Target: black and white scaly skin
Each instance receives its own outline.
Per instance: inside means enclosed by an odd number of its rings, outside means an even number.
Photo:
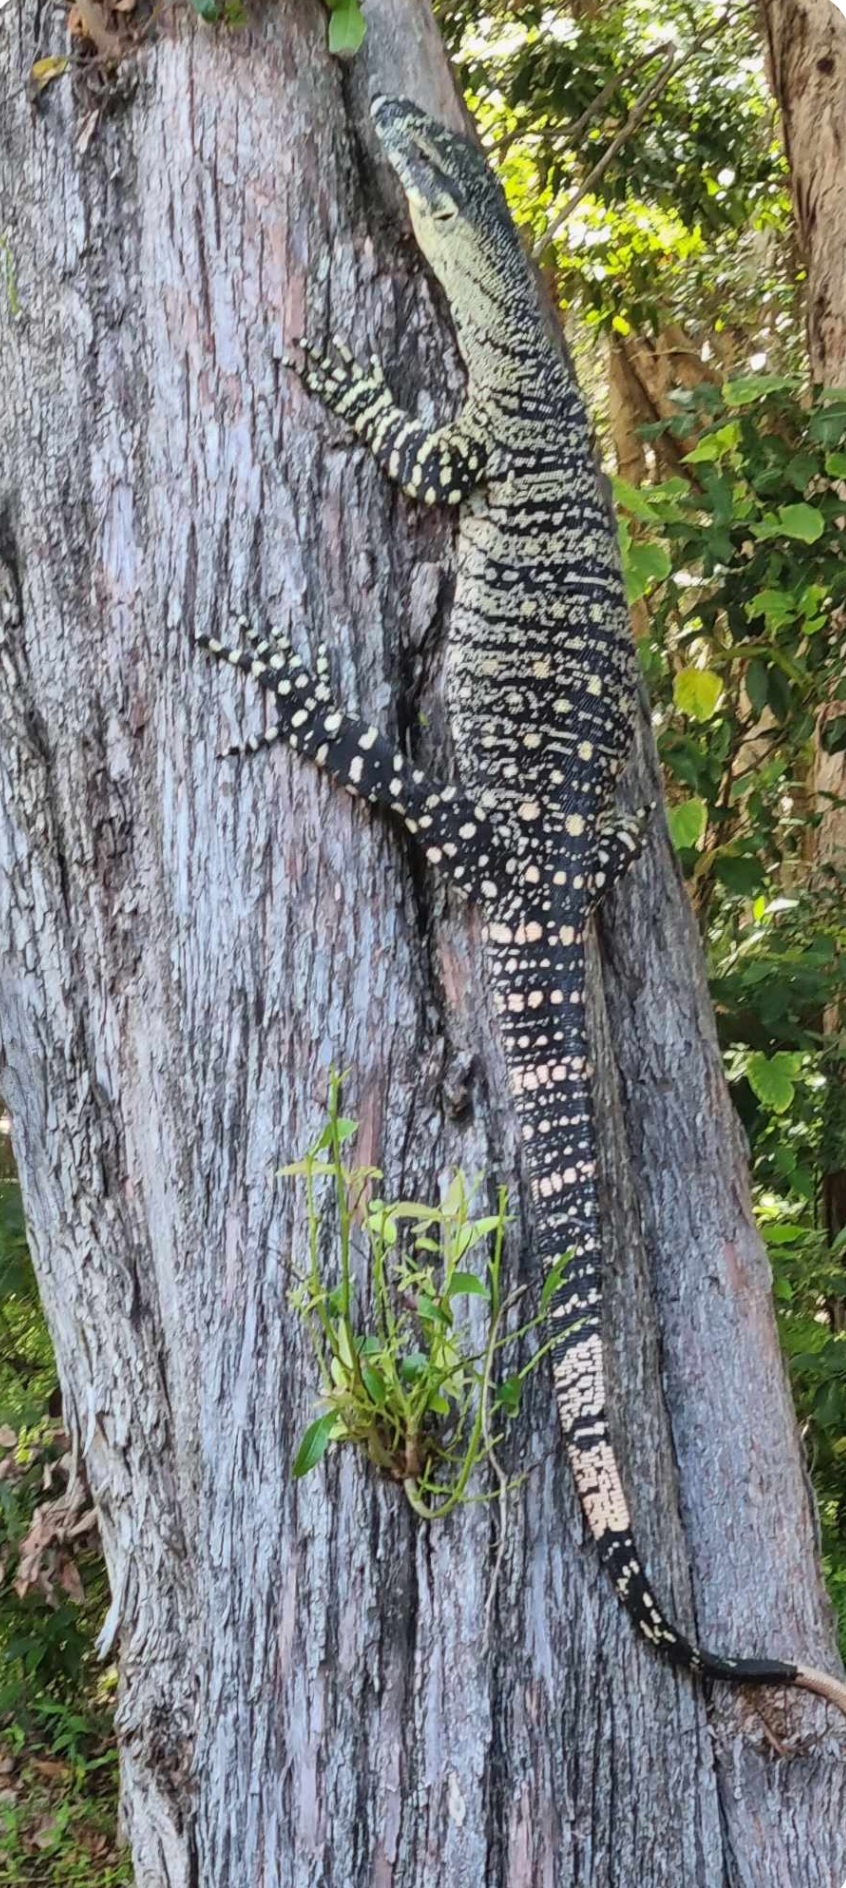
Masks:
[[[327,356],[305,343],[301,379],[364,440],[383,470],[414,500],[460,506],[456,587],[449,639],[447,695],[462,787],[440,784],[409,763],[379,731],[344,713],[331,699],[323,654],[312,677],[279,634],[242,651],[201,636],[200,641],[276,693],[279,722],[249,747],[280,737],[325,768],[350,791],[392,811],[420,841],[427,859],[483,907],[486,953],[528,1165],[541,1258],[546,1269],[571,1252],[550,1309],[556,1391],[565,1442],[584,1514],[621,1600],[645,1638],[674,1662],[711,1677],[740,1682],[803,1683],[808,1676],[786,1662],[722,1659],[693,1646],[665,1619],[640,1565],[606,1419],[601,1327],[601,1257],[589,1056],[585,1028],[585,928],[593,905],[639,853],[647,810],[633,818],[614,809],[615,781],[631,744],[635,701],[635,659],[613,534],[596,474],[582,401],[564,362],[545,334],[534,282],[499,187],[478,151],[404,100],[379,99],[372,106],[376,131],[406,193],[418,244],[445,289],[468,374],[468,397],[460,419],[432,433],[394,404],[377,362],[363,370],[340,341]]]

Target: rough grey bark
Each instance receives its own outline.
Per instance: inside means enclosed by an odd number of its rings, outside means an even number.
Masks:
[[[392,1187],[430,1195],[455,1164],[514,1181],[514,1139],[479,961],[476,926],[421,872],[396,834],[280,752],[243,767],[215,759],[236,727],[259,725],[261,705],[194,655],[191,630],[242,607],[294,623],[302,648],[332,640],[345,696],[395,726],[398,700],[432,677],[448,598],[446,524],[414,515],[280,368],[281,345],[302,330],[345,329],[360,349],[378,343],[403,397],[426,385],[442,413],[461,385],[443,309],[423,274],[368,136],[367,89],[405,90],[455,122],[458,108],[425,0],[372,0],[366,55],[350,74],[328,61],[318,0],[260,9],[247,32],[214,35],[175,15],[81,152],[85,106],[56,84],[33,111],[21,88],[36,47],[28,0],[0,10],[0,226],[8,228],[21,316],[0,299],[0,546],[6,598],[0,660],[0,1087],[10,1109],[38,1276],[59,1359],[67,1411],[98,1503],[114,1600],[103,1638],[120,1648],[123,1799],[140,1888],[760,1888],[838,1888],[846,1870],[846,1772],[839,1724],[809,1698],[705,1699],[637,1644],[587,1547],[559,1447],[550,1384],[539,1372],[510,1459],[539,1464],[511,1505],[502,1571],[486,1632],[497,1513],[480,1505],[429,1531],[349,1453],[295,1485],[289,1464],[316,1386],[285,1292],[303,1235],[302,1203],[273,1168],[304,1146],[322,1117],[329,1063],[351,1067],[349,1102]],[[678,1619],[723,1649],[835,1663],[802,1460],[776,1343],[765,1262],[750,1221],[743,1153],[722,1078],[691,917],[659,822],[646,857],[605,918],[594,998],[609,1228],[609,1332],[618,1434],[645,1554]],[[535,1282],[530,1243],[514,1239],[512,1274]],[[39,52],[59,50],[57,15],[44,15]]]

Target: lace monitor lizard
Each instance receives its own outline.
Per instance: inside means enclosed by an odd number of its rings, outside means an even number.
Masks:
[[[461,788],[439,783],[407,760],[382,733],[335,705],[323,650],[311,675],[281,631],[262,639],[245,624],[247,649],[200,635],[199,642],[274,692],[278,719],[247,751],[280,737],[356,794],[400,817],[434,866],[483,908],[485,949],[530,1179],[540,1257],[547,1268],[571,1253],[549,1308],[555,1385],[564,1439],[584,1514],[620,1599],[643,1637],[671,1661],[707,1677],[741,1683],[805,1684],[846,1707],[846,1686],[786,1662],[719,1657],[694,1645],[665,1618],[641,1566],[607,1425],[601,1335],[601,1251],[589,1058],[585,1025],[585,927],[594,904],[638,856],[650,808],[627,816],[614,805],[615,782],[631,745],[636,695],[635,658],[613,533],[596,472],[581,396],[544,326],[536,285],[498,183],[478,150],[405,100],[379,98],[371,106],[377,135],[404,189],[418,245],[445,290],[468,376],[468,396],[460,418],[432,432],[393,402],[378,361],[363,369],[339,339],[328,356],[303,340],[302,382],[355,430],[385,472],[411,499],[460,507],[456,587],[449,634],[447,702],[460,763]]]

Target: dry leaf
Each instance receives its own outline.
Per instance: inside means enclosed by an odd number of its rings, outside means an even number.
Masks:
[[[90,112],[84,120],[76,142],[75,148],[78,155],[84,156],[90,144],[99,120],[99,107]]]
[[[67,56],[48,56],[35,62],[30,71],[29,80],[31,88],[36,94],[40,94],[48,85],[60,76],[67,70],[69,63]]]
[[[96,1512],[92,1507],[76,1522],[67,1531],[67,1539],[76,1539],[82,1535],[95,1529],[98,1524],[98,1518]]]
[[[59,1830],[56,1818],[51,1815],[41,1819],[37,1832],[29,1838],[35,1847],[41,1850],[54,1848]]]
[[[65,1558],[63,1562],[59,1577],[59,1581],[62,1588],[74,1602],[81,1605],[85,1597],[83,1583],[76,1562],[70,1558]]]
[[[8,1449],[16,1446],[17,1438],[16,1432],[9,1425],[2,1425],[0,1428],[0,1447]]]
[[[74,1531],[88,1532],[92,1510],[86,1508],[87,1493],[80,1479],[54,1501],[40,1504],[34,1511],[27,1534],[20,1545],[14,1589],[20,1598],[33,1589],[39,1589],[49,1601],[56,1603],[55,1581],[74,1599],[81,1600],[84,1596],[81,1579],[72,1557],[66,1546]]]
[[[120,56],[121,43],[118,37],[110,31],[103,11],[97,0],[75,0],[74,13],[80,20],[86,37],[96,46],[98,52],[107,58]]]
[[[32,1759],[28,1767],[41,1776],[50,1779],[67,1778],[70,1766],[65,1762],[53,1759]]]

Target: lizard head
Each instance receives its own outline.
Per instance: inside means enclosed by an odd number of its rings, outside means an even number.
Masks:
[[[467,139],[452,132],[407,99],[379,97],[372,101],[371,110],[378,138],[405,191],[417,243],[446,292],[459,329],[478,326],[483,318],[496,320],[496,303],[503,304],[529,287],[530,279],[520,240],[512,222],[501,187],[478,148]]]

